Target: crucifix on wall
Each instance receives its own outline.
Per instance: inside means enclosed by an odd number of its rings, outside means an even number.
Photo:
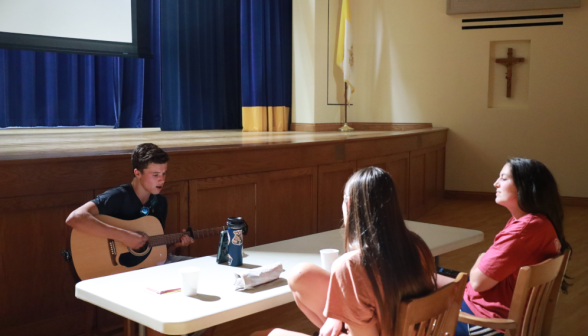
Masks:
[[[512,72],[512,68],[515,64],[519,63],[523,63],[525,59],[523,58],[519,58],[513,57],[513,48],[508,48],[507,58],[500,58],[495,60],[495,62],[503,65],[507,67],[506,79],[507,81],[507,90],[506,97],[511,98],[511,94]]]

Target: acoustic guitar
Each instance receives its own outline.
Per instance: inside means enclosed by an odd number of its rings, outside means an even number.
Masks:
[[[220,227],[193,231],[190,227],[185,232],[170,234],[164,234],[163,229],[158,219],[152,216],[146,216],[135,220],[127,221],[104,215],[99,215],[95,217],[103,222],[113,226],[136,232],[143,232],[149,236],[148,243],[139,250],[134,250],[128,247],[121,242],[89,234],[73,229],[71,235],[71,251],[74,267],[81,280],[90,279],[163,264],[167,257],[167,245],[180,242],[183,235],[188,235],[195,239],[217,236],[227,227]]]

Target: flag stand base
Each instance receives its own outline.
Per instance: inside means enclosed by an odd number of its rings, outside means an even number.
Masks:
[[[346,123],[340,128],[338,129],[342,132],[349,132],[354,131],[354,128],[351,127],[346,124],[348,123]]]

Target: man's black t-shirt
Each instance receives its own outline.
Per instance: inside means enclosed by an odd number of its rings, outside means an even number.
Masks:
[[[142,204],[135,192],[131,184],[125,184],[108,190],[102,194],[98,195],[92,202],[97,206],[100,214],[110,216],[124,220],[133,220],[145,216],[140,212],[143,207],[149,208],[148,214],[157,218],[161,223],[164,228],[167,214],[167,201],[164,195],[151,195],[146,204]]]

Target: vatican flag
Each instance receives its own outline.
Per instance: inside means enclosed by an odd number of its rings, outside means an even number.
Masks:
[[[347,97],[347,101],[350,102],[351,93],[355,92],[354,85],[355,81],[354,74],[354,60],[350,14],[349,3],[350,0],[342,0],[342,5],[338,41],[337,47],[336,62],[343,72],[344,81],[348,84]]]

